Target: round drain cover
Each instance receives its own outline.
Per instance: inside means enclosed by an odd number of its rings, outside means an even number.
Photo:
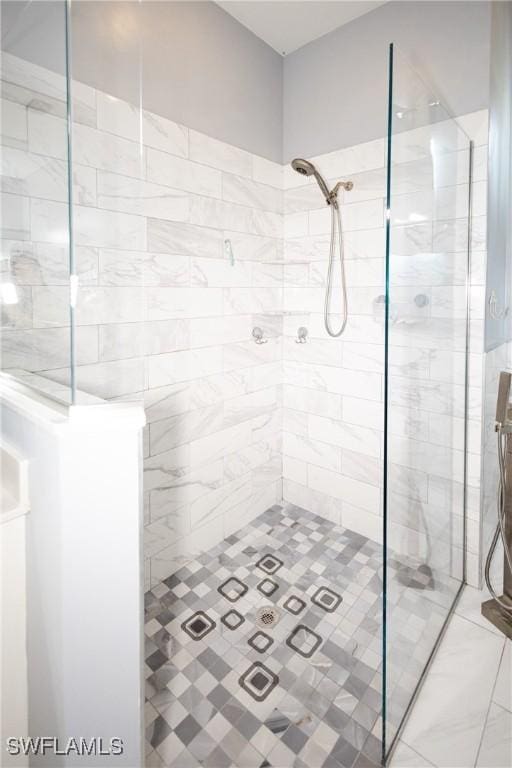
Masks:
[[[257,610],[256,617],[256,622],[258,626],[265,627],[270,627],[276,624],[279,618],[279,613],[274,606],[263,606]]]

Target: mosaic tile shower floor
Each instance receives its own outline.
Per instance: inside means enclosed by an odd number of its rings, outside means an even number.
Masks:
[[[373,768],[380,765],[382,546],[296,506],[275,506],[238,532],[146,593],[146,766],[171,766],[177,768],[271,767],[276,768]],[[396,701],[408,700],[407,680],[417,681],[422,654],[416,652],[429,616],[414,615],[414,604],[403,609],[412,613],[414,623],[405,636],[411,640],[398,650],[405,688],[395,690]],[[279,617],[271,623],[273,611],[257,612],[264,607],[274,608]]]

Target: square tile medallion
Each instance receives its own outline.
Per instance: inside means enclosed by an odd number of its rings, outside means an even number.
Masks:
[[[198,611],[186,620],[186,621],[182,623],[181,627],[193,640],[198,641],[202,639],[212,631],[216,626],[216,622],[211,619],[202,611]]]
[[[283,604],[283,608],[288,611],[294,615],[298,615],[303,611],[306,606],[306,602],[302,600],[298,597],[292,594]]]
[[[338,607],[342,601],[342,596],[326,587],[320,587],[311,598],[312,602],[327,612],[333,613]]]
[[[147,765],[175,768],[250,768],[377,768],[380,764],[379,722],[381,707],[381,672],[382,548],[378,543],[296,506],[274,507],[157,585],[145,595],[146,629],[146,715]],[[435,574],[438,601],[415,600],[417,592],[409,589],[407,613],[398,605],[394,628],[400,641],[400,656],[391,672],[396,682],[395,696],[407,701],[418,664],[431,647],[443,623],[451,586]],[[268,608],[276,617],[262,627],[261,613]],[[390,563],[390,580],[401,564]],[[397,588],[389,592],[399,598],[404,592]],[[401,630],[398,616],[406,616]]]
[[[264,701],[279,682],[278,676],[276,675],[262,663],[256,661],[239,679],[240,686],[252,696],[258,702]]]
[[[248,586],[244,584],[238,579],[234,577],[231,577],[218,587],[218,592],[229,601],[234,603],[246,594],[248,590]]]
[[[221,622],[232,631],[237,629],[240,625],[244,623],[245,619],[239,612],[233,609],[231,610],[223,616],[221,616]]]
[[[267,651],[274,641],[272,637],[261,631],[258,631],[247,641],[249,646],[260,653],[263,653]]]
[[[286,640],[286,644],[295,651],[305,658],[310,658],[320,646],[322,642],[322,638],[313,631],[304,625],[298,625],[293,631],[291,635]]]
[[[283,566],[283,562],[271,554],[267,554],[257,562],[255,565],[266,573],[270,575],[274,574]]]
[[[261,593],[267,597],[271,597],[279,588],[279,584],[278,584],[270,579],[265,579],[257,585],[257,588]]]

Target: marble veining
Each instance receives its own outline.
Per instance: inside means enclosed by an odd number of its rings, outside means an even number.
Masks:
[[[382,435],[385,139],[380,139],[313,158],[330,182],[353,177],[354,191],[341,194],[350,307],[346,332],[341,340],[328,339],[322,329],[322,306],[330,216],[314,185],[291,170],[152,113],[81,83],[73,83],[75,123],[73,127],[75,257],[80,286],[76,313],[78,380],[98,396],[144,400],[148,418],[144,441],[148,475],[156,478],[169,450],[182,455],[184,467],[211,467],[231,438],[237,450],[223,456],[222,472],[201,502],[171,499],[172,514],[183,515],[174,528],[183,536],[177,543],[152,531],[146,583],[166,576],[184,546],[195,552],[203,540],[224,534],[235,511],[250,518],[284,497],[323,511],[336,522],[355,521],[361,531],[378,534]],[[432,507],[431,498],[459,497],[465,308],[466,248],[464,177],[466,167],[458,130],[445,123],[401,134],[394,154],[391,307],[391,466],[399,526],[409,503],[413,520],[418,499]],[[4,309],[6,365],[41,372],[58,382],[68,381],[66,342],[69,325],[67,285],[68,255],[64,78],[7,54],[3,71],[2,235],[6,240],[1,275],[12,275],[22,299],[15,309]],[[470,496],[478,497],[481,451],[476,436],[482,420],[483,285],[485,277],[485,113],[463,117],[462,122],[476,136],[471,271]],[[175,491],[166,486],[146,493],[146,514],[166,516],[166,498]],[[428,148],[432,134],[445,150],[434,194]],[[250,334],[255,326],[262,327],[267,344],[256,346]],[[299,326],[308,327],[308,343],[295,344]],[[209,493],[212,507],[223,511],[213,517],[207,513]],[[419,293],[427,299],[426,308],[414,304]],[[245,476],[245,493],[236,481]]]

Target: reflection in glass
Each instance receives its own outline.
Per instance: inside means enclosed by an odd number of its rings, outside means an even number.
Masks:
[[[66,2],[44,3],[2,2],[1,94],[1,157],[2,227],[0,296],[2,320],[2,369],[18,380],[66,401],[70,400],[69,231],[68,151],[67,132],[68,93],[66,71]]]
[[[464,572],[464,518],[468,247],[470,142],[465,134],[398,51],[391,49],[391,61],[388,152],[388,176],[386,365],[385,554],[385,753],[389,750],[462,583]]]

